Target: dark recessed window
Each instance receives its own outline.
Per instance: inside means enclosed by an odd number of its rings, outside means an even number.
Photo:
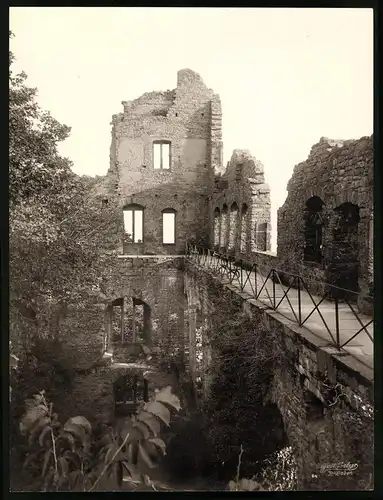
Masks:
[[[319,197],[313,196],[306,202],[305,219],[305,231],[304,260],[308,262],[316,262],[320,263],[322,260],[322,248],[323,226],[323,218],[322,211],[324,203]]]

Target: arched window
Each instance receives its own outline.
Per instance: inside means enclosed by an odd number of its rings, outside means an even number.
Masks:
[[[240,249],[241,253],[246,253],[247,249],[247,234],[248,212],[248,208],[245,202],[242,206],[241,212],[241,216],[240,237]]]
[[[304,260],[308,262],[322,262],[322,247],[323,219],[322,210],[324,203],[318,196],[313,196],[306,202],[305,221],[305,237]]]
[[[169,208],[162,211],[162,232],[163,244],[175,244],[176,240],[176,210]]]
[[[236,241],[236,236],[238,224],[238,207],[236,203],[235,202],[231,204],[230,210],[229,231],[229,248],[234,250]]]
[[[124,229],[126,236],[125,241],[133,243],[143,243],[143,207],[139,205],[135,204],[131,204],[123,207],[124,223]]]
[[[220,241],[220,247],[225,248],[227,245],[227,233],[228,213],[228,208],[226,204],[224,204],[222,209],[221,216],[221,220]]]
[[[220,241],[220,212],[219,208],[216,208],[214,211],[214,245],[215,247],[219,247]]]

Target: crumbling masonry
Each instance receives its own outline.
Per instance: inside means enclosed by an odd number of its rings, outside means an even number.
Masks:
[[[195,382],[198,377],[198,366],[209,361],[212,352],[206,347],[206,360],[198,361],[196,351],[197,338],[209,318],[206,293],[203,299],[188,284],[183,256],[187,242],[208,246],[212,249],[310,277],[315,277],[358,292],[359,308],[371,310],[372,305],[364,299],[373,288],[372,259],[372,137],[354,141],[331,141],[323,138],[313,148],[307,160],[296,166],[288,187],[288,197],[278,212],[278,255],[270,253],[270,189],[266,182],[262,163],[245,150],[235,150],[225,170],[222,164],[221,102],[219,96],[206,86],[199,75],[188,68],[178,71],[176,89],[163,92],[149,92],[132,101],[123,102],[123,112],[113,116],[109,171],[95,189],[101,203],[117,203],[121,210],[121,226],[120,243],[104,315],[100,330],[76,345],[76,363],[86,370],[75,381],[69,404],[65,408],[71,417],[71,406],[89,418],[100,417],[108,421],[113,417],[113,384],[124,372],[124,365],[112,366],[124,361],[125,352],[133,352],[141,343],[181,357]],[[108,358],[103,366],[88,373],[82,362],[90,357],[81,355],[82,350],[89,354],[89,343],[98,344],[91,349],[95,354],[107,351],[114,358]]]

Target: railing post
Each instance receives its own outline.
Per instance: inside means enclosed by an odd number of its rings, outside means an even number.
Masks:
[[[275,271],[276,270],[272,269],[272,275],[271,273],[272,278],[273,288],[273,307],[275,311],[276,304],[275,289]],[[267,282],[266,285],[267,287]]]
[[[339,350],[340,348],[340,341],[339,322],[339,306],[338,297],[335,297],[335,318],[336,336],[336,346]]]
[[[254,286],[255,298],[258,298],[257,283],[257,264],[254,264]],[[251,271],[250,269],[250,273],[251,275]]]
[[[297,281],[298,299],[298,312],[299,326],[303,325],[302,324],[302,320],[301,301],[301,293],[300,280],[300,276],[297,276]]]
[[[241,258],[240,263],[240,283],[241,293],[243,290],[243,262]]]

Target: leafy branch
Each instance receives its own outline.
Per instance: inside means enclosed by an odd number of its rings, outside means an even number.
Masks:
[[[110,481],[120,489],[124,478],[134,485],[138,484],[153,485],[146,471],[156,468],[166,453],[166,445],[160,436],[163,425],[170,426],[171,412],[177,412],[181,409],[178,397],[172,393],[169,385],[155,394],[154,399],[143,406],[137,414],[118,423],[98,440],[93,437],[91,423],[82,416],[71,417],[63,426],[59,421],[57,414],[52,413],[53,406],[46,401],[44,390],[26,402],[26,411],[20,423],[20,431],[28,440],[29,453],[24,462],[24,467],[32,472],[37,470],[40,477],[41,486],[44,491],[94,491],[103,478]]]

